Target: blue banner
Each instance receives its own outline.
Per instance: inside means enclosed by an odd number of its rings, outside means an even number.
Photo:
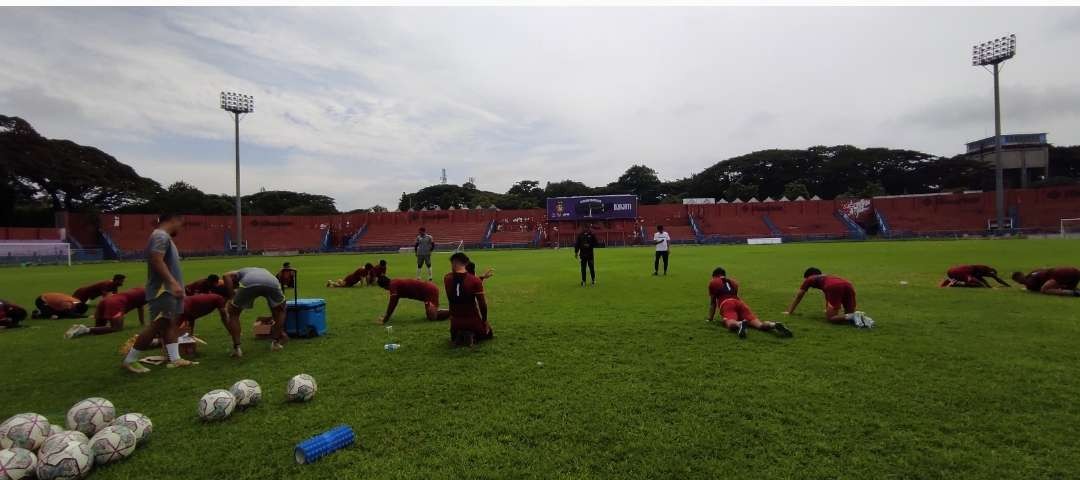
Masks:
[[[547,199],[547,216],[549,220],[562,220],[571,221],[586,220],[633,219],[637,218],[637,211],[638,197],[633,195],[602,195],[600,196],[558,197]]]

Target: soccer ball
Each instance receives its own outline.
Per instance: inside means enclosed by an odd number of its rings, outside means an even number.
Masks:
[[[298,374],[290,379],[287,384],[286,392],[286,396],[289,401],[294,401],[305,402],[311,400],[314,396],[317,390],[317,385],[314,378],[307,374]]]
[[[221,389],[217,389],[209,392],[202,397],[199,403],[198,411],[199,417],[205,421],[213,421],[222,420],[228,417],[232,413],[236,406],[237,400],[229,391]]]
[[[77,430],[90,437],[115,419],[115,408],[109,400],[97,397],[93,397],[78,402],[67,412],[66,425],[69,430]]]
[[[38,451],[38,455],[42,456],[59,451],[64,449],[68,443],[74,442],[83,443],[89,443],[88,437],[82,433],[77,431],[65,431],[60,433],[51,435],[45,439]]]
[[[51,430],[50,424],[46,417],[33,413],[21,413],[11,417],[0,424],[0,448],[20,447],[34,452],[38,449]]]
[[[0,450],[0,480],[16,480],[33,478],[37,463],[37,459],[33,452],[19,447],[11,447],[13,448]]]
[[[61,433],[65,431],[60,425],[52,423],[50,423],[50,435]]]
[[[153,425],[150,419],[141,413],[129,413],[118,417],[109,425],[114,426],[121,425],[126,427],[134,433],[138,444],[142,444],[148,441],[153,430]]]
[[[90,446],[95,465],[102,465],[126,458],[136,449],[137,437],[128,427],[121,425],[106,426],[90,439]]]
[[[236,382],[231,386],[230,391],[236,399],[238,408],[244,408],[257,405],[261,398],[261,387],[255,380],[245,379]]]
[[[38,480],[77,480],[88,474],[93,465],[93,459],[89,445],[85,443],[72,441],[67,443],[62,449],[38,456],[38,462],[36,473]]]

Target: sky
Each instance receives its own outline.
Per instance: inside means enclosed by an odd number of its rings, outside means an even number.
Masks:
[[[1047,132],[1053,145],[1080,145],[1080,7],[761,7],[275,8],[38,8],[0,8],[0,114],[22,116],[44,135],[98,147],[164,185],[181,180],[212,194],[234,192],[233,119],[219,108],[219,92],[229,90],[255,95],[257,111],[241,119],[242,193],[280,189],[331,195],[341,210],[383,205],[394,209],[401,194],[437,183],[444,167],[451,184],[473,177],[479,189],[504,192],[517,180],[558,181],[572,178],[594,186],[609,184],[632,164],[648,164],[665,180],[683,178],[724,159],[764,149],[843,144],[914,149],[937,155],[961,154],[965,142],[993,135],[993,87],[991,74],[970,64],[971,45],[1015,32],[1018,56],[1006,63],[1001,75],[1003,133]]]

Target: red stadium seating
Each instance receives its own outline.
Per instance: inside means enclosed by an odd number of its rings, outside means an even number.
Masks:
[[[638,213],[646,236],[645,241],[650,241],[657,225],[663,225],[671,237],[673,242],[697,242],[690,223],[686,206],[675,204],[667,204],[665,205],[644,205],[639,207]]]
[[[993,192],[980,193],[971,193],[919,195],[896,197],[875,197],[873,200],[874,208],[885,218],[892,235],[911,233],[927,234],[972,233],[986,232],[987,228],[987,220],[995,215]]]
[[[750,204],[716,204],[712,205],[694,205],[688,206],[688,210],[696,219],[703,234],[709,239],[760,237],[773,235],[761,214],[753,211]]]
[[[800,201],[796,202],[775,202],[756,204],[768,210],[763,210],[784,237],[813,237],[834,238],[843,237],[849,234],[847,228],[836,218],[835,214],[837,207],[835,201]]]
[[[1010,191],[1009,204],[1016,205],[1018,213],[1018,224],[1022,229],[1043,232],[1060,232],[1060,219],[1080,218],[1080,186],[1064,186],[1039,189],[1016,190]]]
[[[11,227],[0,227],[0,240],[13,242],[22,241],[47,241],[60,242],[64,240],[60,229],[54,228],[33,228]]]

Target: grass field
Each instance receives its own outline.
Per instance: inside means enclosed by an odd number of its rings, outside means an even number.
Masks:
[[[1075,478],[1080,470],[1080,375],[1080,300],[1029,294],[1016,289],[975,290],[935,288],[949,264],[983,262],[1005,271],[1057,264],[1080,265],[1080,243],[1060,240],[852,243],[674,248],[670,276],[651,277],[651,249],[598,250],[599,286],[581,289],[571,251],[469,252],[479,266],[498,270],[486,286],[496,338],[473,351],[447,348],[448,324],[425,322],[420,304],[404,300],[392,322],[400,351],[384,352],[387,333],[372,321],[385,309],[387,294],[379,288],[329,290],[322,284],[380,256],[327,255],[289,258],[300,271],[301,296],[327,298],[330,335],[315,340],[293,340],[284,352],[270,353],[267,342],[248,339],[243,361],[228,359],[228,336],[215,318],[201,319],[200,333],[210,344],[201,349],[198,367],[133,376],[118,370],[117,346],[138,328],[133,313],[123,334],[63,340],[68,321],[28,320],[29,328],[0,332],[1,371],[0,418],[30,410],[59,422],[73,402],[93,395],[111,399],[120,413],[140,411],[154,420],[154,439],[127,461],[95,471],[93,478],[721,478]],[[743,297],[763,319],[778,320],[798,287],[803,269],[811,264],[854,281],[862,308],[878,322],[870,332],[823,322],[821,293],[813,290],[788,323],[796,337],[784,340],[753,330],[745,341],[705,321],[709,272],[719,264],[741,283]],[[120,271],[138,284],[146,277],[143,263],[0,269],[0,297],[26,305],[42,291],[65,291]],[[257,379],[264,389],[264,404],[217,424],[202,424],[194,412],[200,395],[243,378]],[[305,467],[293,463],[294,443],[341,422],[354,427],[359,445]],[[185,279],[244,266],[278,267],[283,258],[185,260]],[[303,371],[319,381],[318,397],[306,404],[283,403],[286,379]],[[411,275],[410,256],[389,254],[391,277]],[[245,334],[266,305],[244,316]],[[436,255],[438,275],[447,272],[446,255]]]

